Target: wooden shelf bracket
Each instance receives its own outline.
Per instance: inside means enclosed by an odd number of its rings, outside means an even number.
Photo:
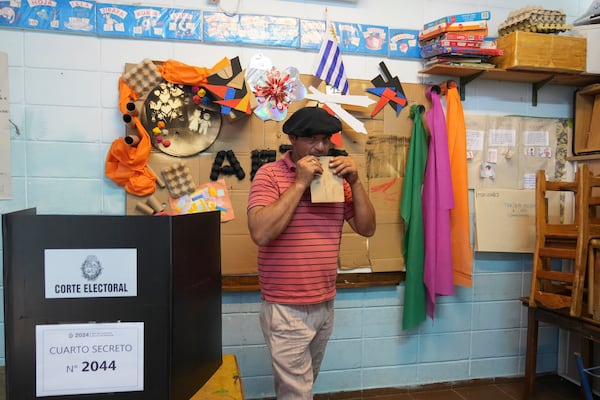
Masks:
[[[461,77],[460,78],[459,92],[461,101],[464,101],[466,97],[466,85],[474,80],[478,78],[486,72],[488,72],[484,70],[482,70],[475,73],[467,76]]]
[[[550,77],[538,82],[534,82],[532,85],[532,106],[537,106],[538,102],[538,91],[544,86],[550,82],[556,77],[552,76]]]

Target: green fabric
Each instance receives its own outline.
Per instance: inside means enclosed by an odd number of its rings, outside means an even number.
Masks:
[[[422,202],[422,190],[428,150],[426,132],[423,124],[422,115],[425,108],[421,105],[412,105],[410,111],[410,117],[414,120],[404,179],[400,208],[400,212],[404,222],[405,228],[402,246],[406,269],[405,291],[403,317],[403,329],[412,329],[426,319],[426,297],[424,281],[424,232]]]

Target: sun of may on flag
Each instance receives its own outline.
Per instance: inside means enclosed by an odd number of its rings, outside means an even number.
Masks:
[[[327,22],[323,40],[314,70],[314,75],[341,92],[341,94],[348,94],[349,87],[339,48],[334,26],[328,19]]]

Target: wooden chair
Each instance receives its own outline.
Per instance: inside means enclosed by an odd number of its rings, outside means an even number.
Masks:
[[[571,182],[548,181],[544,171],[538,171],[536,177],[536,234],[531,287],[529,302],[532,307],[539,305],[553,309],[568,308],[571,316],[581,316],[590,240],[595,237],[600,237],[600,226],[595,216],[595,208],[600,202],[600,197],[592,195],[595,187],[600,187],[600,177],[596,177],[591,174],[587,164],[580,164],[576,173],[575,180]],[[548,200],[552,192],[562,194],[573,199],[574,209],[573,221],[568,223],[561,221],[550,221],[548,214]],[[571,270],[564,268],[564,261],[570,261]]]
[[[587,313],[596,320],[600,320],[600,293],[597,283],[600,277],[600,272],[596,261],[595,252],[600,245],[600,175],[595,175],[590,172],[586,163],[579,168],[583,171],[582,175],[583,179],[582,183],[583,197],[580,234],[586,246],[582,251],[587,252],[588,257],[585,261],[584,269],[579,277],[579,287],[584,287],[583,294],[587,293]],[[570,314],[579,316],[581,315],[583,303],[580,301],[577,308]],[[587,270],[587,280],[583,282],[586,277],[586,268]]]
[[[590,240],[588,246],[587,277],[587,295],[588,307],[587,311],[595,321],[600,321],[600,261],[597,256],[597,252],[600,251],[600,238],[597,237],[600,230],[600,213],[598,209],[600,206],[600,176],[590,174],[588,177],[589,181],[587,185],[590,188],[588,204],[590,212],[589,217]]]

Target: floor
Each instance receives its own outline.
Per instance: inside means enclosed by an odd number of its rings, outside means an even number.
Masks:
[[[314,400],[518,400],[522,400],[523,383],[522,379],[496,379],[464,384],[439,384],[413,389],[381,389],[358,392],[349,392],[315,395]],[[579,400],[585,398],[578,385],[555,375],[546,375],[537,377],[536,384],[536,394],[533,400]],[[4,367],[0,367],[0,400],[5,400],[5,375]]]
[[[497,379],[481,381],[465,384],[439,384],[413,389],[383,389],[361,392],[353,392],[319,395],[315,395],[315,400],[519,400],[523,399],[523,379]],[[572,400],[586,399],[581,391],[579,386],[556,375],[546,375],[537,377],[535,400]]]

